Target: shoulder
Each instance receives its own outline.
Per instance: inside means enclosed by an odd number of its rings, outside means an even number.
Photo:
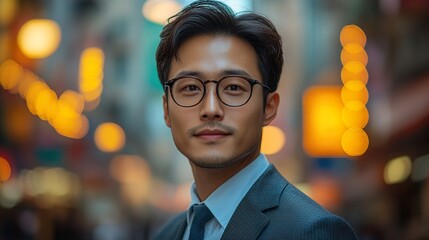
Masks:
[[[277,233],[281,236],[288,236],[288,239],[357,239],[353,230],[349,224],[342,218],[328,211],[301,191],[291,184],[274,169],[270,178],[277,181],[271,181],[283,187],[278,199],[278,205],[272,208],[264,210],[264,214],[271,220],[264,232],[273,234]]]
[[[155,234],[155,235],[154,239],[158,240],[162,240],[173,239],[173,236],[175,236],[179,234],[183,234],[183,232],[186,226],[186,212],[183,212],[173,217],[164,224]]]

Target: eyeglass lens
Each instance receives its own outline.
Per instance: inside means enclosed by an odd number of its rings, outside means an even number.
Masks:
[[[233,76],[235,77],[228,77],[224,78],[217,82],[215,81],[206,81],[205,84],[207,84],[211,82],[216,83],[216,91],[220,100],[225,104],[229,106],[239,106],[245,104],[249,99],[251,95],[252,90],[252,86],[247,79],[240,77]],[[204,83],[200,80],[196,78],[189,77],[185,77],[176,80],[172,86],[171,93],[174,100],[179,105],[187,107],[196,105],[203,99],[205,92],[205,88]]]

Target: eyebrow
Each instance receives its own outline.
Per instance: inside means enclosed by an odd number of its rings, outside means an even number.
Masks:
[[[253,78],[249,73],[243,70],[237,69],[226,69],[219,74],[219,77],[222,77],[232,75],[236,75],[245,76],[251,78]],[[204,73],[203,73],[199,71],[193,71],[183,70],[185,71],[181,71],[173,78],[177,78],[185,76],[193,76],[199,78],[204,78]]]

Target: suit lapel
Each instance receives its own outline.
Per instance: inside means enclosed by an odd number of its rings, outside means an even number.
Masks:
[[[170,239],[172,239],[181,240],[183,236],[185,229],[187,225],[186,216],[183,220],[178,223],[178,227],[175,236]]]
[[[186,212],[182,213],[183,214],[178,215],[176,219],[172,220],[172,222],[163,229],[162,234],[161,236],[158,236],[157,240],[181,240],[183,236],[185,229],[187,225],[186,214]]]
[[[240,203],[228,224],[222,237],[222,239],[257,239],[258,237],[270,221],[268,217],[263,212],[267,210],[278,206],[281,193],[288,184],[285,180],[271,164],[264,173],[255,183]]]
[[[243,199],[243,200],[235,211],[224,232],[221,239],[256,239],[268,223],[269,219],[247,199]]]

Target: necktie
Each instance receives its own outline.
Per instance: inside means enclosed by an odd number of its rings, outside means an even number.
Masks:
[[[204,238],[204,229],[205,225],[213,216],[212,214],[205,204],[201,204],[199,205],[194,205],[193,207],[194,215],[190,231],[189,240],[203,240]]]

